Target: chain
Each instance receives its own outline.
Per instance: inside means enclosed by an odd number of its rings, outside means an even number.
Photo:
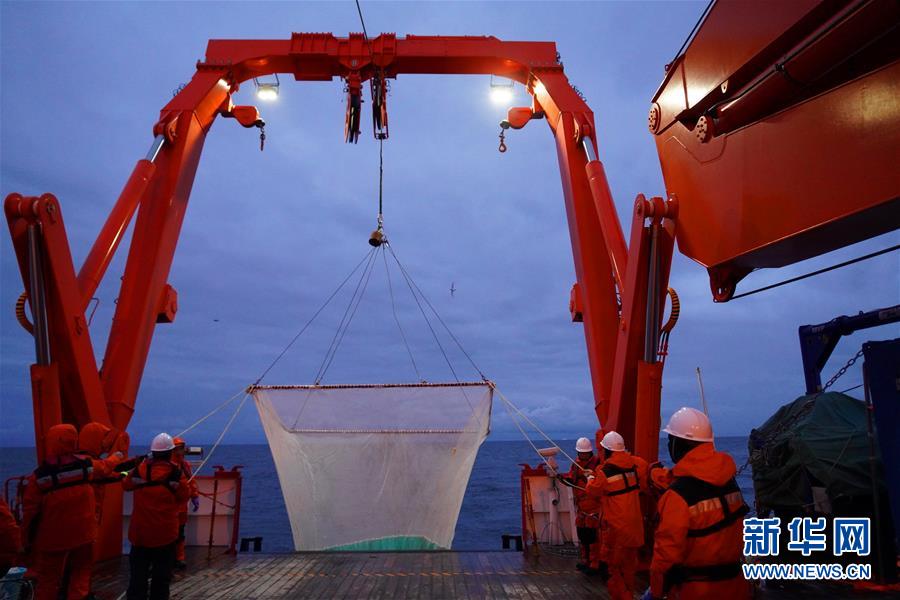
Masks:
[[[841,377],[845,374],[848,369],[855,364],[855,363],[863,354],[863,350],[861,350],[853,357],[824,385],[822,389],[817,395],[816,398],[823,393]]]
[[[260,132],[260,151],[264,151],[264,145],[266,137],[265,132],[265,128],[264,124],[259,126]]]
[[[815,396],[809,400],[799,412],[789,421],[785,423],[767,439],[763,441],[770,442],[787,428],[807,413],[807,408],[811,408],[817,399],[823,394],[852,367],[863,354],[863,350],[862,349],[835,373]],[[754,458],[753,453],[750,453],[745,463],[737,470],[737,475],[742,474],[751,463]]]
[[[500,153],[504,153],[508,150],[505,141],[505,128],[501,128],[499,136],[499,140],[500,140],[498,149]]]

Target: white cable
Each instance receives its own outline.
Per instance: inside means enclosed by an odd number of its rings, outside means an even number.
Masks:
[[[539,450],[521,426],[519,422],[510,410],[510,408],[514,409],[520,414],[527,419],[524,414],[516,407],[498,390],[494,387],[503,402],[508,414],[523,436],[533,448],[535,452],[552,471],[557,471],[558,469],[552,466],[546,458],[541,454]],[[569,457],[562,448],[547,436],[541,432],[555,447],[575,465],[583,471],[588,471]],[[584,490],[585,488],[572,484],[571,487]]]
[[[178,434],[173,437],[181,437],[212,416],[239,397],[247,390],[243,388],[212,411],[198,420]]]
[[[247,399],[251,396],[248,392],[246,394],[234,412],[216,441],[210,451],[201,463],[193,473],[191,477],[188,481],[192,481],[210,459],[226,433],[232,425]]]
[[[512,408],[541,435],[555,447],[570,461],[584,471],[589,470],[582,467],[553,440],[545,433],[523,412],[515,406],[512,402],[508,400],[502,392],[494,386],[494,388],[500,398]]]

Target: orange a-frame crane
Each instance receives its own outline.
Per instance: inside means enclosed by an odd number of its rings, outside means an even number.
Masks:
[[[4,208],[32,311],[37,363],[31,367],[36,447],[42,457],[45,431],[55,423],[99,421],[125,431],[131,417],[155,326],[174,321],[178,295],[167,279],[206,134],[218,115],[234,118],[245,127],[264,125],[256,107],[232,105],[232,94],[248,79],[276,73],[292,73],[297,81],[345,80],[348,96],[346,139],[357,141],[363,82],[371,81],[379,122],[386,123],[382,81],[403,74],[492,74],[520,81],[534,98],[531,106],[510,109],[506,125],[518,129],[534,119],[545,119],[556,143],[577,278],[570,303],[574,321],[583,320],[597,415],[603,430],[617,429],[637,453],[653,460],[658,446],[662,368],[658,344],[676,230],[681,251],[709,267],[715,299],[728,300],[738,280],[754,268],[788,264],[895,228],[900,220],[896,155],[900,118],[896,48],[871,34],[890,30],[897,17],[896,3],[800,1],[769,6],[757,15],[746,2],[716,2],[691,43],[673,62],[650,111],[650,129],[655,132],[668,192],[667,198],[638,196],[633,206],[630,241],[627,245],[598,155],[593,113],[566,78],[553,42],[504,42],[492,37],[380,36],[368,41],[359,33],[342,39],[326,33],[295,33],[287,40],[212,40],[191,82],[162,109],[147,158],[139,160],[78,274],[71,257],[59,203],[50,193],[36,198],[11,193]],[[101,370],[97,368],[85,310],[136,210],[137,219]],[[117,554],[122,542],[116,517],[104,520],[104,555]],[[106,493],[105,514],[121,515],[121,494]],[[812,78],[813,84],[785,91],[784,74]],[[852,58],[835,68],[832,58],[841,51]]]

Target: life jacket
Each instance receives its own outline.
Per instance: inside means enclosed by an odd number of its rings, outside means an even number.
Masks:
[[[610,486],[611,490],[605,492],[606,496],[616,496],[640,491],[640,485],[636,467],[624,468],[606,462],[602,468],[603,473],[606,477],[607,484]]]
[[[49,493],[69,487],[90,483],[93,471],[93,464],[91,458],[78,456],[73,461],[62,464],[43,464],[34,471],[34,477],[38,490],[42,493]]]
[[[156,460],[151,458],[143,463],[146,468],[147,479],[140,478],[140,471],[135,471],[132,475],[131,482],[132,480],[134,490],[158,486],[164,486],[174,494],[178,486],[179,481],[183,475],[183,471],[180,465],[167,461]],[[165,463],[169,468],[169,472],[165,477],[157,479],[153,478],[152,473],[154,464]]]
[[[694,477],[681,476],[675,478],[669,489],[683,499],[688,506],[689,514],[692,518],[706,512],[721,510],[723,516],[718,521],[703,527],[688,527],[687,538],[702,538],[713,535],[731,526],[743,518],[749,511],[749,506],[744,502],[740,489],[733,477],[723,485],[718,486]],[[725,581],[742,575],[740,560],[706,565],[674,565],[666,574],[666,587],[690,581]],[[731,508],[739,501],[741,505],[736,509]]]

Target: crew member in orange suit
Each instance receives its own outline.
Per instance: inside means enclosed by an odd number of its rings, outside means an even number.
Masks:
[[[0,498],[0,577],[6,574],[9,569],[17,565],[19,556],[22,551],[22,545],[20,531],[17,523],[11,512],[10,508],[5,499]]]
[[[684,407],[675,412],[664,430],[668,435],[668,452],[675,464],[671,471],[672,481],[659,502],[659,524],[656,530],[653,556],[650,573],[650,587],[644,595],[644,600],[667,597],[673,600],[702,600],[711,599],[744,600],[750,598],[750,588],[741,571],[743,519],[748,510],[735,479],[736,467],[732,457],[714,448],[713,430],[707,417],[700,410]]]
[[[599,499],[586,493],[587,478],[599,464],[599,459],[594,455],[591,443],[588,438],[582,437],[577,440],[576,444],[577,458],[567,474],[557,476],[560,480],[571,487],[576,511],[576,531],[579,542],[580,560],[576,565],[578,569],[589,574],[596,574],[602,571],[599,542],[597,533],[600,526],[600,520],[599,516],[600,504]]]
[[[193,512],[197,512],[199,508],[199,491],[196,483],[192,478],[193,474],[192,469],[189,463],[185,458],[185,451],[186,441],[179,437],[175,437],[173,441],[175,446],[173,453],[173,462],[181,467],[182,471],[187,479],[190,492],[189,499]],[[188,518],[187,504],[183,504],[179,513],[179,534],[178,541],[176,545],[176,554],[175,569],[186,569],[185,554],[185,530]]]
[[[612,600],[632,600],[634,595],[635,575],[638,565],[638,553],[644,542],[644,527],[640,496],[642,491],[647,492],[648,468],[646,461],[629,453],[626,449],[624,439],[616,431],[609,431],[600,442],[604,455],[603,464],[588,477],[587,494],[599,499],[602,507],[600,532],[601,546],[600,555],[607,565],[609,576],[607,585]]]
[[[89,596],[94,543],[97,533],[95,497],[90,485],[93,469],[92,460],[75,455],[79,435],[72,424],[53,425],[47,432],[45,461],[26,480],[23,498],[23,529],[26,545],[33,549],[37,584],[35,599],[40,600],[56,600],[60,592],[60,585],[63,572],[67,567],[69,574],[69,584],[64,597],[71,600],[82,600]]]
[[[167,600],[178,537],[178,513],[189,498],[189,489],[187,481],[180,467],[172,461],[173,439],[167,433],[161,433],[154,438],[151,445],[151,457],[143,462],[130,472],[123,482],[124,490],[134,492],[133,507],[128,536],[131,543],[130,559],[130,578],[127,594],[128,600],[147,600],[148,578],[152,575],[149,592],[151,600]]]
[[[91,422],[83,426],[79,434],[79,454],[92,460],[93,469],[92,486],[95,494],[96,504],[96,517],[99,525],[101,518],[106,484],[120,482],[122,478],[116,471],[116,467],[125,461],[129,442],[127,433],[121,432],[117,434],[109,426],[96,422]]]

